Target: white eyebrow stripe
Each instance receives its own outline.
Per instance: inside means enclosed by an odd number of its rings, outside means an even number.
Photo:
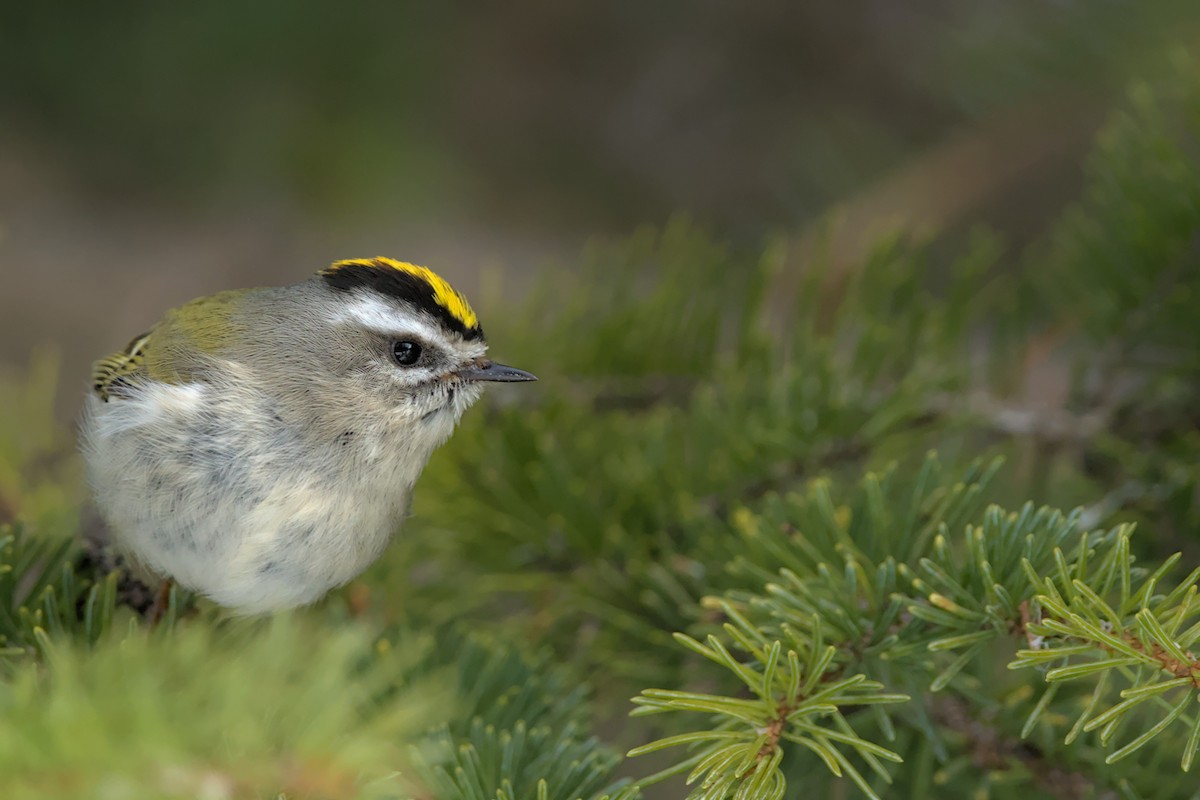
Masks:
[[[335,324],[357,324],[380,332],[402,336],[413,336],[429,341],[443,341],[447,338],[445,332],[428,324],[415,316],[400,320],[392,307],[376,298],[359,296],[344,308],[334,313],[331,318]]]

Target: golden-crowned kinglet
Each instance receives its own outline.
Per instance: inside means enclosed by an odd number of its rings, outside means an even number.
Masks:
[[[481,381],[536,381],[532,374],[487,360],[482,328],[465,298],[429,269],[384,258],[339,261],[305,282],[283,287],[225,291],[169,311],[158,324],[117,354],[97,362],[82,424],[82,445],[99,509],[112,531],[116,545],[139,566],[241,612],[256,613],[307,604],[359,574],[378,557],[405,517],[414,484],[434,449],[446,441],[464,412],[481,395]]]

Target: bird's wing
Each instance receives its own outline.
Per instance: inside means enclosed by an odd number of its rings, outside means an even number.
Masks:
[[[94,363],[92,374],[94,392],[106,403],[114,395],[119,397],[122,392],[130,388],[144,372],[145,353],[152,334],[148,332],[137,336],[122,350]]]

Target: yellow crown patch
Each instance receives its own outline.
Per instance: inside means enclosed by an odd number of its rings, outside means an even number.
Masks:
[[[464,296],[452,287],[445,279],[426,267],[382,257],[367,259],[350,259],[335,262],[319,274],[334,288],[341,289],[365,287],[424,306],[431,301],[442,313],[438,315],[469,337],[481,335],[478,318]]]

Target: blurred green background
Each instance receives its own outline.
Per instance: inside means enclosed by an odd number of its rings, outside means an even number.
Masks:
[[[550,741],[601,759],[651,738],[651,728],[624,722],[628,696],[651,685],[709,688],[669,632],[707,633],[712,622],[701,596],[758,588],[779,554],[738,532],[778,513],[811,525],[799,488],[820,475],[854,487],[863,471],[898,461],[901,477],[931,447],[941,452],[949,479],[974,457],[1009,459],[987,501],[1084,507],[1088,525],[1137,520],[1147,564],[1177,550],[1197,563],[1197,257],[1200,2],[1196,0],[846,0],[835,2],[318,3],[310,0],[176,4],[0,1],[0,410],[0,523],[18,517],[34,535],[21,551],[0,545],[0,563],[38,564],[43,532],[75,534],[83,483],[64,422],[77,412],[92,360],[122,346],[171,306],[223,288],[298,281],[335,259],[382,254],[431,265],[472,298],[500,356],[543,376],[527,407],[496,392],[433,460],[417,493],[413,527],[362,580],[298,619],[315,641],[366,608],[370,625],[397,624],[396,650],[423,659],[424,632],[473,627],[509,644],[542,646],[567,669],[561,684],[516,659],[497,674],[554,713],[527,719]],[[193,695],[142,693],[142,684],[228,639],[201,617],[161,663],[105,631],[94,685],[55,690],[75,704],[94,694],[117,709],[127,695],[107,688],[117,674],[154,714],[129,741],[173,742],[178,758],[208,757],[209,728],[178,726],[190,741],[159,734]],[[12,570],[8,597],[50,598],[70,621],[54,640],[94,643],[105,625],[75,625],[76,589],[89,593],[95,565],[60,547],[66,578],[47,590]],[[62,761],[90,766],[115,746],[137,775],[142,757],[98,723],[82,730],[72,719]],[[247,729],[255,768],[276,763],[273,732],[247,721],[261,712],[235,694],[210,719]],[[336,714],[327,730],[351,732],[339,766],[397,765],[374,748],[386,737]],[[21,606],[3,628],[15,656],[32,655],[41,617]],[[582,743],[583,692],[562,699],[581,673],[597,684],[593,706],[606,747]],[[474,682],[491,644],[464,655],[453,638],[431,657]],[[977,684],[1013,710],[1007,680],[1002,658],[980,661]],[[476,710],[468,702],[446,721],[444,764],[453,764]],[[18,742],[43,723],[41,694],[30,682],[23,719],[6,730]],[[253,657],[218,660],[239,692],[260,669]],[[523,719],[497,690],[471,694],[508,721]],[[353,665],[317,659],[312,679],[339,681]],[[326,697],[280,683],[263,704]],[[800,758],[791,765],[815,797],[823,786]],[[962,759],[955,787],[982,780],[978,765]],[[893,533],[906,528],[855,510],[849,517]],[[1153,760],[1128,759],[1139,775],[1163,772]],[[726,569],[744,556],[760,559],[760,572]],[[1019,777],[999,797],[1034,797]],[[640,776],[659,768],[633,763],[619,771]],[[939,235],[894,238],[893,228]],[[1043,744],[1048,766],[1063,752]],[[307,649],[300,637],[275,650]],[[61,359],[30,358],[47,346]]]
[[[33,346],[50,343],[64,353],[64,415],[84,388],[87,364],[149,326],[165,308],[220,288],[295,281],[336,258],[383,254],[433,265],[471,294],[484,268],[503,267],[502,293],[521,295],[534,269],[573,263],[584,243],[687,212],[721,239],[754,243],[779,232],[798,240],[831,208],[842,211],[847,260],[881,228],[899,224],[950,231],[984,221],[1022,244],[1078,190],[1082,159],[1101,120],[1131,78],[1155,73],[1167,44],[1193,46],[1200,38],[1200,5],[1192,0],[1097,0],[758,2],[323,3],[305,0],[199,4],[2,1],[0,21],[0,362],[24,365]]]

